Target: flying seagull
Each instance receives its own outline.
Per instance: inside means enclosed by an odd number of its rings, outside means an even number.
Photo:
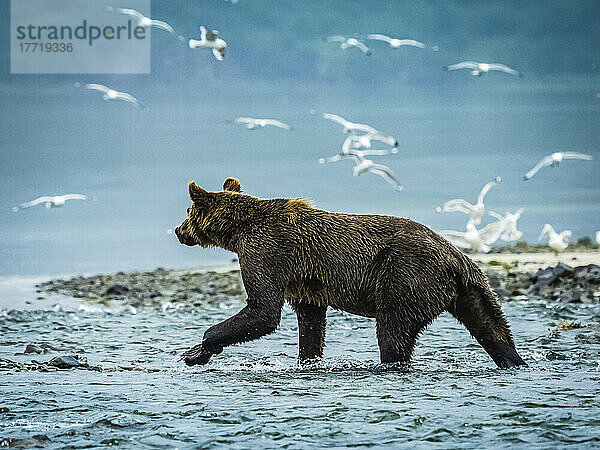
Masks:
[[[462,69],[470,69],[473,76],[480,76],[491,71],[499,71],[504,72],[508,74],[516,76],[521,77],[523,76],[521,72],[517,71],[506,65],[497,63],[480,63],[472,61],[465,61],[458,63],[447,66],[444,67],[444,70],[450,71]]]
[[[227,43],[222,39],[217,37],[218,31],[209,29],[203,26],[199,27],[201,34],[200,40],[190,39],[188,44],[190,48],[208,48],[212,49],[212,53],[218,61],[223,61],[225,54]]]
[[[560,163],[564,159],[592,160],[594,158],[590,155],[584,154],[576,152],[555,152],[539,161],[537,165],[530,170],[524,177],[525,180],[529,180],[542,168],[548,166],[554,167],[558,167]]]
[[[393,186],[396,191],[400,191],[404,189],[403,185],[399,183],[394,174],[388,166],[382,164],[378,164],[355,153],[349,153],[348,157],[353,159],[355,163],[353,170],[353,175],[356,177],[366,172],[375,174],[381,177]]]
[[[461,212],[470,215],[470,220],[475,225],[480,224],[485,210],[485,207],[483,202],[485,197],[491,188],[501,182],[501,177],[496,177],[483,187],[475,204],[472,204],[463,199],[455,199],[447,201],[444,205],[436,207],[436,212]]]
[[[351,122],[336,114],[325,113],[321,116],[326,119],[343,126],[343,133],[349,134],[364,133],[365,135],[358,138],[363,144],[370,145],[370,140],[375,140],[395,146],[398,146],[397,140],[391,136],[387,136],[369,125]],[[369,143],[366,144],[368,139]]]
[[[525,208],[520,208],[514,213],[507,213],[503,216],[492,211],[491,210],[489,214],[500,221],[504,222],[505,227],[503,232],[500,238],[506,242],[513,241],[517,240],[522,237],[523,233],[517,229],[517,222]]]
[[[116,12],[127,15],[134,18],[138,21],[138,25],[147,28],[153,27],[161,29],[169,32],[175,34],[174,30],[167,22],[152,19],[143,15],[137,11],[133,9],[115,8],[111,6],[107,6],[107,9],[112,12]]]
[[[331,36],[326,38],[326,42],[335,42],[340,44],[340,48],[345,50],[352,47],[355,47],[359,49],[368,56],[371,54],[371,51],[364,42],[356,38],[347,38],[343,36],[339,35]]]
[[[259,128],[264,128],[267,126],[272,126],[288,130],[292,129],[290,126],[278,120],[274,119],[259,119],[247,117],[239,117],[235,119],[235,123],[244,125],[247,129],[252,130]]]
[[[402,39],[392,38],[386,35],[382,34],[370,34],[366,37],[370,40],[376,40],[385,42],[389,44],[391,48],[397,49],[402,46],[409,46],[421,48],[426,48],[425,44],[419,41],[411,39]]]
[[[440,234],[458,247],[465,248],[486,253],[490,251],[490,246],[501,236],[506,224],[502,221],[493,222],[478,230],[472,220],[467,221],[466,232],[461,232],[449,230],[441,230]]]
[[[538,242],[547,236],[549,240],[548,244],[551,249],[558,253],[564,251],[568,246],[568,240],[572,237],[572,232],[569,230],[562,231],[561,233],[557,233],[550,224],[545,224],[543,228],[541,233],[538,238]]]
[[[96,90],[104,93],[103,98],[105,101],[114,100],[121,100],[129,103],[139,109],[144,110],[147,108],[137,100],[133,95],[126,93],[117,91],[100,84],[86,84],[85,87],[87,89]]]
[[[45,204],[46,209],[61,207],[65,205],[66,201],[71,200],[85,200],[88,198],[84,195],[80,194],[65,194],[67,195],[53,196],[43,196],[36,199],[32,201],[24,203],[11,209],[15,212],[41,204]]]

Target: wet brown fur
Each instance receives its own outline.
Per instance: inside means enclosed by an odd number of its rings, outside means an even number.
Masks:
[[[317,209],[304,199],[261,199],[241,193],[239,181],[229,177],[222,192],[208,192],[190,182],[189,191],[194,204],[188,209],[188,217],[176,231],[179,240],[186,245],[215,246],[237,253],[248,298],[246,307],[233,317],[208,329],[202,342],[182,355],[187,364],[205,364],[213,354],[220,353],[226,346],[255,339],[276,331],[285,298],[297,314],[299,325],[299,356],[301,360],[321,357],[324,344],[326,312],[328,307],[376,319],[381,362],[408,362],[419,334],[441,313],[448,311],[463,323],[499,366],[506,367],[525,364],[516,352],[508,324],[487,278],[474,262],[443,238],[425,226],[410,220],[390,216],[340,214]]]

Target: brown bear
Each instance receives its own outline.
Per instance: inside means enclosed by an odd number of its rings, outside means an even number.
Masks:
[[[485,275],[473,261],[443,238],[425,226],[411,220],[389,216],[332,213],[312,207],[308,201],[301,199],[261,199],[242,193],[239,181],[228,177],[221,192],[208,192],[191,182],[188,189],[193,204],[187,210],[188,216],[175,232],[180,242],[188,246],[219,247],[237,253],[248,304],[232,317],[211,327],[205,332],[202,343],[185,352],[181,357],[187,365],[206,364],[212,355],[220,354],[226,346],[256,339],[274,332],[279,324],[284,300],[289,303],[297,315],[299,332],[299,361],[322,357],[325,335],[326,311],[328,307],[375,319],[381,363],[409,362],[418,336],[437,316],[447,311],[466,327],[500,368],[527,365],[517,353],[507,321]]]

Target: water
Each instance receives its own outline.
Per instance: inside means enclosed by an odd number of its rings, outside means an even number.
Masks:
[[[515,300],[504,304],[520,351],[530,368],[499,371],[481,348],[451,316],[443,315],[421,336],[410,371],[387,370],[377,364],[378,357],[373,320],[329,310],[324,362],[315,367],[297,368],[295,315],[286,306],[278,332],[253,343],[228,348],[206,366],[188,368],[176,359],[180,351],[199,342],[204,328],[229,316],[242,306],[235,302],[212,306],[161,311],[138,309],[134,315],[129,309],[80,308],[74,300],[53,298],[32,301],[20,309],[3,308],[0,313],[0,357],[21,361],[46,360],[55,355],[15,356],[30,342],[46,342],[58,347],[80,349],[90,364],[103,366],[103,372],[78,370],[51,372],[5,372],[1,374],[0,438],[21,439],[37,435],[49,447],[81,447],[114,444],[130,447],[282,447],[349,446],[490,447],[522,445],[550,446],[574,444],[598,445],[600,432],[600,305],[572,306]],[[580,321],[585,328],[561,332],[553,331],[559,318]],[[56,301],[63,307],[52,309]]]

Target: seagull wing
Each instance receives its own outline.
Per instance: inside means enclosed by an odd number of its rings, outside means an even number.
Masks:
[[[400,46],[412,46],[420,48],[425,48],[425,44],[419,41],[411,39],[400,39],[402,40],[398,40]]]
[[[151,22],[151,26],[154,27],[162,29],[169,32],[173,34],[175,34],[175,32],[173,28],[167,23],[163,21],[156,20],[152,20]]]
[[[489,70],[501,71],[506,73],[520,77],[522,77],[523,76],[521,72],[515,70],[510,67],[503,64],[502,64],[493,63],[489,64]]]
[[[353,124],[340,116],[333,114],[325,113],[321,116],[326,119],[334,122],[345,127],[352,125]]]
[[[448,201],[442,206],[441,211],[446,212],[459,212],[469,214],[475,209],[474,205],[470,204],[470,203],[463,199],[455,199]]]
[[[87,198],[88,197],[82,194],[67,194],[62,196],[61,196],[65,201],[70,200],[86,200]]]
[[[499,220],[501,220],[505,217],[493,211],[489,211],[489,215]]]
[[[593,156],[586,154],[575,152],[564,152],[563,154],[563,158],[566,159],[570,159],[589,160],[593,160]]]
[[[320,158],[319,161],[322,164],[328,162],[335,162],[339,161],[343,159],[347,159],[343,156],[345,155],[338,154],[331,157],[324,158]]]
[[[107,94],[112,91],[111,89],[103,85],[99,84],[86,84],[85,87],[87,89],[96,90],[104,93]]]
[[[374,135],[378,135],[383,136],[379,132],[379,131],[368,125],[359,123],[355,123],[347,122],[347,128],[351,129],[353,131],[358,131],[363,132],[367,134]]]
[[[381,34],[369,34],[366,39],[383,41],[391,44],[392,39],[388,36]]]
[[[465,232],[460,232],[449,230],[443,230],[438,233],[449,241],[454,245],[463,248],[471,248],[471,244],[465,239]]]
[[[234,122],[240,124],[254,124],[256,121],[256,119],[248,117],[239,117],[235,119]]]
[[[477,204],[483,204],[483,201],[485,197],[491,188],[496,185],[501,181],[499,177],[498,177],[493,180],[487,183],[486,184],[482,189],[479,195]]]
[[[458,63],[447,66],[446,65],[444,69],[449,71],[453,70],[466,69],[477,70],[479,67],[478,63],[471,61],[464,61],[459,63]]]
[[[371,149],[367,150],[349,150],[348,153],[352,153],[356,154],[361,157],[368,156],[376,155],[377,156],[386,155],[390,154],[392,150],[390,149],[378,150]]]
[[[116,98],[127,102],[139,109],[145,109],[145,106],[138,101],[133,95],[126,93],[122,92],[118,92]]]
[[[551,234],[556,232],[554,231],[553,227],[549,224],[545,224],[543,227],[541,232],[537,239],[538,241],[543,239],[547,234]]]
[[[43,196],[28,202],[23,203],[18,206],[18,209],[23,209],[39,205],[39,204],[53,201],[54,198],[50,196]]]
[[[536,164],[524,177],[525,181],[530,179],[543,167],[551,165],[554,161],[551,155],[545,157]]]
[[[399,145],[397,139],[392,136],[387,136],[379,133],[375,133],[370,135],[370,139],[378,141],[389,145],[395,146]]]
[[[569,230],[565,230],[558,234],[564,242],[567,242],[572,236],[572,232]]]
[[[498,240],[506,227],[506,221],[500,220],[489,224],[480,229],[479,232],[480,239],[487,245],[491,245]]]
[[[292,129],[291,128],[290,126],[278,120],[274,119],[265,119],[264,121],[265,125],[269,125],[277,127],[288,130]]]
[[[358,48],[364,53],[368,55],[370,55],[371,52],[368,46],[364,43],[360,41],[358,41],[356,45],[357,49]]]
[[[213,54],[218,61],[223,61],[225,54],[225,48],[213,48],[212,51]]]
[[[389,183],[393,185],[396,189],[401,190],[403,189],[403,185],[398,181],[393,173],[390,168],[384,165],[380,164],[375,164],[367,170],[383,178]]]
[[[514,214],[513,212],[513,217],[515,217],[515,222],[519,217],[520,219],[521,214],[524,212],[524,208],[519,208]]]
[[[134,9],[116,8],[108,7],[110,12],[111,11],[115,11],[122,14],[128,15],[140,21],[142,20],[146,17]]]

